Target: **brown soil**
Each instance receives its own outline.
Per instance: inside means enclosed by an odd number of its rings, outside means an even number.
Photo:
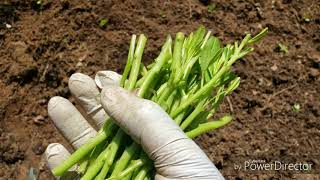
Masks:
[[[67,85],[68,77],[76,71],[92,75],[98,70],[109,69],[121,73],[124,66],[131,34],[145,33],[149,38],[147,49],[144,58],[147,63],[157,54],[166,34],[180,31],[189,32],[201,24],[208,28],[225,43],[238,40],[247,32],[255,33],[267,25],[271,31],[261,44],[256,46],[256,51],[236,64],[234,70],[243,78],[240,87],[221,106],[220,113],[232,113],[235,118],[231,124],[214,132],[202,136],[196,140],[225,176],[230,179],[320,179],[318,175],[298,175],[284,171],[273,174],[268,173],[232,172],[232,161],[238,157],[295,157],[316,155],[308,160],[319,168],[320,141],[320,2],[312,0],[250,0],[246,1],[238,0],[229,1],[211,0],[215,7],[214,12],[209,12],[205,4],[211,2],[205,0],[169,1],[144,1],[140,0],[122,1],[88,1],[66,0],[56,1],[44,0],[40,7],[35,1],[21,0],[5,0],[0,7],[0,161],[0,179],[25,179],[30,168],[33,167],[39,174],[40,179],[53,179],[45,166],[42,156],[46,146],[53,142],[61,142],[67,144],[49,120],[46,109],[49,98],[56,95],[64,96],[72,100]],[[110,20],[104,28],[100,27],[98,21],[103,18]],[[288,47],[288,53],[281,51],[278,46],[279,42]],[[293,110],[294,103],[301,105],[299,110]],[[13,26],[9,29],[6,24]]]

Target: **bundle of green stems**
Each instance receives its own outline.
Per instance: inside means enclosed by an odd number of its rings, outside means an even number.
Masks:
[[[225,96],[231,93],[239,86],[240,78],[231,71],[231,66],[239,59],[253,51],[252,45],[260,40],[268,32],[267,27],[254,37],[249,34],[246,35],[240,43],[229,44],[223,47],[218,38],[212,36],[210,31],[201,26],[194,32],[190,33],[187,37],[181,32],[177,33],[173,41],[170,35],[166,39],[157,58],[152,63],[147,66],[143,65],[142,58],[147,39],[142,33],[137,40],[137,36],[133,34],[130,44],[127,63],[124,70],[120,84],[120,86],[130,91],[138,90],[137,96],[157,102],[162,107],[190,138],[194,138],[209,131],[223,126],[230,122],[232,118],[228,115],[216,120],[212,120],[212,118]],[[140,145],[135,142],[109,118],[95,137],[75,151],[70,157],[53,170],[53,175],[60,176],[78,163],[77,171],[81,174],[81,179],[85,180],[89,180],[93,179],[97,180],[110,179],[128,180],[132,179],[139,180],[146,180],[154,178],[154,167],[152,162],[143,151]]]

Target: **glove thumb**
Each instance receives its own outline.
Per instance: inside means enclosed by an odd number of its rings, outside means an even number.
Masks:
[[[101,93],[101,103],[106,112],[113,118],[114,122],[118,125],[128,134],[132,137],[134,141],[141,145],[147,154],[154,162],[157,173],[156,179],[196,179],[201,180],[208,179],[224,179],[219,172],[205,154],[192,140],[188,138],[180,128],[162,108],[154,102],[140,98],[129,92],[119,87],[113,86],[105,86]]]

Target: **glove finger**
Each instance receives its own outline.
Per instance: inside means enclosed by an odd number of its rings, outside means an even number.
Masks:
[[[100,103],[100,92],[93,79],[87,75],[80,73],[74,73],[70,78],[68,84],[71,93],[75,98],[85,112],[94,122],[97,126],[99,129],[108,118],[108,116],[102,107]]]
[[[192,140],[188,138],[180,128],[160,106],[151,101],[139,98],[119,87],[113,86],[111,87],[104,87],[101,93],[101,101],[102,105],[106,111],[122,129],[132,137],[137,143],[141,144],[144,150],[153,161],[159,175],[158,178],[163,177],[171,179],[197,179],[201,180],[218,179],[223,179],[220,173],[205,154]]]
[[[62,145],[58,143],[52,143],[48,145],[45,152],[45,159],[47,163],[47,165],[50,171],[51,171],[56,167],[60,165],[62,161],[66,160],[70,155],[69,151]],[[78,167],[74,166],[67,171],[69,172],[64,173],[64,175],[60,177],[56,177],[56,179],[74,179],[77,177],[79,177],[79,175],[76,170],[77,168]]]
[[[52,143],[48,145],[45,152],[45,158],[47,162],[48,167],[51,171],[52,170],[56,167],[61,164],[61,162],[67,159],[70,155],[69,151],[62,145],[58,143]]]
[[[168,115],[162,108],[155,103],[151,101],[139,98],[133,94],[119,87],[114,86],[110,86],[104,88],[101,93],[101,101],[102,105],[106,111],[110,116],[114,118],[115,122],[129,134],[137,142],[145,146],[146,150],[151,153],[158,148],[163,145],[175,138],[179,139],[183,138],[187,138],[181,130]],[[153,130],[156,133],[152,133]],[[160,133],[162,134],[155,134]],[[156,136],[161,135],[158,137]]]
[[[53,121],[53,122],[57,128],[62,134],[71,144],[75,149],[79,148],[82,144],[86,143],[89,139],[95,136],[97,132],[90,125],[82,115],[75,107],[71,102],[66,99],[62,97],[57,96],[52,98],[51,98],[48,104],[48,112],[49,116]]]
[[[97,86],[101,89],[105,86],[115,85],[119,86],[120,84],[121,78],[122,76],[117,73],[113,71],[100,71],[96,73],[95,78],[95,82]]]

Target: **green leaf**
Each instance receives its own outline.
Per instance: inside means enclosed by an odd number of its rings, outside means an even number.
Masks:
[[[202,73],[203,72],[205,72],[208,67],[210,63],[213,58],[215,52],[212,51],[212,47],[214,42],[214,39],[210,37],[204,47],[200,53],[199,61]]]
[[[251,39],[251,34],[246,34],[246,35],[241,42],[238,48],[237,49],[238,52],[242,50],[248,43],[252,38]]]
[[[200,26],[194,34],[194,36],[193,41],[194,45],[201,44],[201,43],[204,38],[206,33],[206,28],[205,30],[204,26]]]
[[[292,107],[292,110],[297,113],[301,110],[301,105],[299,103],[295,103]]]
[[[302,17],[305,22],[309,23],[311,20],[311,15],[309,14],[304,14],[303,17]]]
[[[230,94],[232,92],[239,86],[240,82],[240,77],[238,77],[234,79],[230,82],[228,87],[226,91],[226,94]]]
[[[209,70],[205,71],[204,75],[205,77],[204,78],[205,82],[209,82],[211,80],[212,76],[210,74],[210,70],[208,69]]]
[[[194,32],[190,33],[190,34],[187,38],[184,45],[185,51],[185,55],[183,59],[183,63],[184,62],[188,61],[199,54],[201,45],[205,36],[206,31],[204,27],[202,26],[201,26]]]
[[[216,8],[216,4],[213,3],[207,6],[207,10],[209,13],[213,13],[214,12]]]
[[[207,117],[209,114],[210,113],[206,111],[201,113],[195,118],[195,119],[187,128],[185,131],[191,131],[193,129],[197,128],[199,125],[200,124],[208,122]]]
[[[231,72],[227,72],[223,75],[222,76],[220,81],[220,85],[218,86],[228,84],[230,82],[236,78],[237,78],[237,75],[235,73]]]
[[[226,94],[226,92],[223,84],[218,90],[213,100],[212,106],[213,108],[217,108],[225,96]]]
[[[219,58],[213,63],[212,72],[212,76],[214,76],[224,64],[228,62],[229,59],[232,54],[231,45],[228,45],[222,49],[221,54],[221,58],[219,55]]]
[[[264,28],[261,32],[247,42],[250,44],[252,44],[260,41],[268,32],[268,28]]]
[[[208,67],[212,62],[217,54],[219,53],[220,47],[220,43],[218,39],[212,36],[208,39],[208,40],[203,49],[201,50],[199,60],[200,65],[202,73],[203,72],[205,72],[208,68]]]
[[[109,20],[105,18],[104,18],[99,21],[99,25],[100,27],[104,27],[108,24]]]
[[[239,59],[243,57],[254,50],[254,48],[250,47],[251,48],[246,48],[238,55],[237,59]]]
[[[288,47],[285,45],[281,43],[278,43],[278,47],[280,52],[285,52],[283,53],[288,54],[289,52]]]

